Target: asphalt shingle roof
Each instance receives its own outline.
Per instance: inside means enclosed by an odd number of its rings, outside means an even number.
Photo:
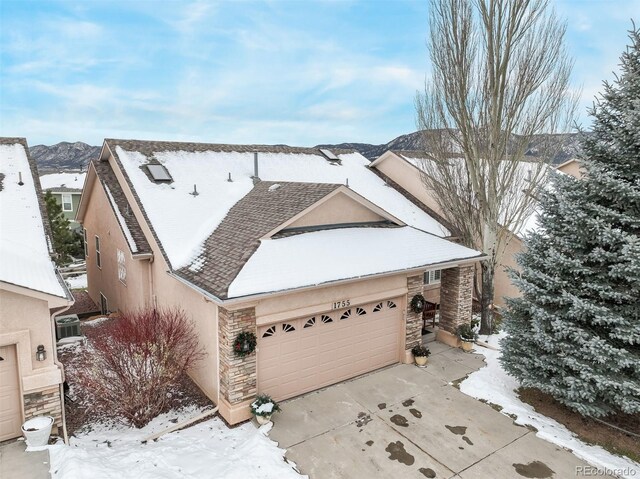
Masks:
[[[231,209],[221,223],[205,242],[202,253],[189,267],[179,269],[177,273],[195,285],[212,293],[222,299],[226,299],[229,286],[247,261],[260,245],[260,238],[294,216],[298,214],[341,186],[337,184],[325,184],[261,181]]]

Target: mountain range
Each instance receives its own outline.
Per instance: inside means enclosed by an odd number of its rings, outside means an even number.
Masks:
[[[97,157],[102,147],[92,146],[82,142],[62,142],[51,146],[37,145],[30,148],[30,152],[41,171],[78,170],[86,168],[90,160]],[[417,150],[424,149],[423,132],[414,132],[402,135],[384,144],[351,143],[329,144],[317,145],[318,148],[338,148],[353,149],[359,152],[369,160],[373,160],[388,150]],[[559,143],[558,153],[553,159],[553,164],[559,164],[577,155],[579,151],[579,133],[574,133],[553,135]],[[548,135],[538,135],[530,145],[526,154],[531,157],[537,157],[538,146],[542,141],[547,139]]]

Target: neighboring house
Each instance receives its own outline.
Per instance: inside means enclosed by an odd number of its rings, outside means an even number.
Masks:
[[[411,361],[410,349],[421,342],[421,315],[410,310],[410,300],[423,290],[424,271],[441,270],[441,327],[438,339],[455,344],[454,328],[471,317],[471,294],[474,265],[483,255],[442,238],[449,233],[442,225],[371,172],[366,159],[356,152],[280,146],[245,146],[117,140],[105,139],[100,158],[90,164],[77,219],[85,229],[89,294],[104,311],[125,311],[145,306],[182,308],[193,321],[208,357],[190,374],[203,391],[218,404],[221,415],[231,424],[250,418],[249,405],[257,393],[267,393],[280,401],[390,364]],[[254,331],[258,339],[257,353],[241,358],[234,355],[233,342],[241,331]]]
[[[70,222],[70,228],[75,230],[81,227],[75,220],[76,215],[82,192],[82,188],[87,173],[78,171],[77,172],[47,173],[40,176],[41,185],[44,193],[51,192],[57,203],[61,205],[64,215]]]
[[[72,305],[73,300],[51,261],[50,234],[36,164],[30,157],[26,141],[20,138],[0,138],[0,441],[20,436],[22,423],[33,416],[50,415],[54,417],[56,427],[62,425],[62,392],[63,370],[56,356],[54,316],[68,309]],[[46,357],[37,352],[40,348]]]
[[[443,213],[436,200],[434,190],[428,190],[424,184],[421,177],[422,162],[430,158],[425,151],[389,151],[384,153],[370,164],[370,168],[378,173],[381,178],[403,193],[416,199],[436,218],[443,224],[447,224]],[[500,307],[505,305],[504,297],[516,297],[521,294],[509,277],[506,268],[517,268],[515,255],[523,249],[523,234],[535,227],[536,218],[535,214],[526,221],[520,232],[514,234],[505,249],[503,257],[495,272],[495,304]],[[570,160],[560,165],[556,169],[577,177],[579,164],[577,160]]]
[[[557,170],[563,173],[568,174],[576,178],[581,178],[583,175],[583,170],[581,169],[581,165],[579,160],[574,158],[566,161],[561,164],[556,166]]]

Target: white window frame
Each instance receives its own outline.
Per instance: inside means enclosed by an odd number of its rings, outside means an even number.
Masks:
[[[424,280],[424,284],[427,285],[440,284],[441,282],[441,276],[442,270],[429,270],[431,271],[426,271],[423,278]]]
[[[95,239],[96,257],[96,264],[99,269],[101,269],[101,259],[100,244],[100,240],[99,236],[95,235]]]
[[[62,193],[61,196],[62,206],[63,212],[69,212],[73,211],[73,199],[71,194],[69,193]],[[69,208],[66,208],[65,205],[69,204]],[[68,198],[68,202],[64,200],[66,199],[64,198]]]

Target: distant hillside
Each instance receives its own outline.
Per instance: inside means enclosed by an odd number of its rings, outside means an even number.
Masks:
[[[37,145],[30,148],[30,153],[32,157],[36,162],[39,170],[43,171],[52,170],[84,170],[90,160],[97,157],[100,152],[100,147],[96,146],[92,146],[82,142],[77,142],[73,143],[67,142],[62,142],[51,146]]]
[[[376,145],[361,143],[344,143],[332,145],[318,145],[319,148],[339,148],[354,149],[370,160],[375,159],[388,150],[425,150],[424,142],[422,132],[413,132],[396,138],[385,144]],[[579,151],[579,133],[569,133],[553,135],[552,138],[559,142],[559,150],[553,160],[553,164],[559,164],[577,155]],[[547,135],[538,135],[534,141],[530,144],[526,154],[533,157],[538,156],[539,145],[550,136]]]

